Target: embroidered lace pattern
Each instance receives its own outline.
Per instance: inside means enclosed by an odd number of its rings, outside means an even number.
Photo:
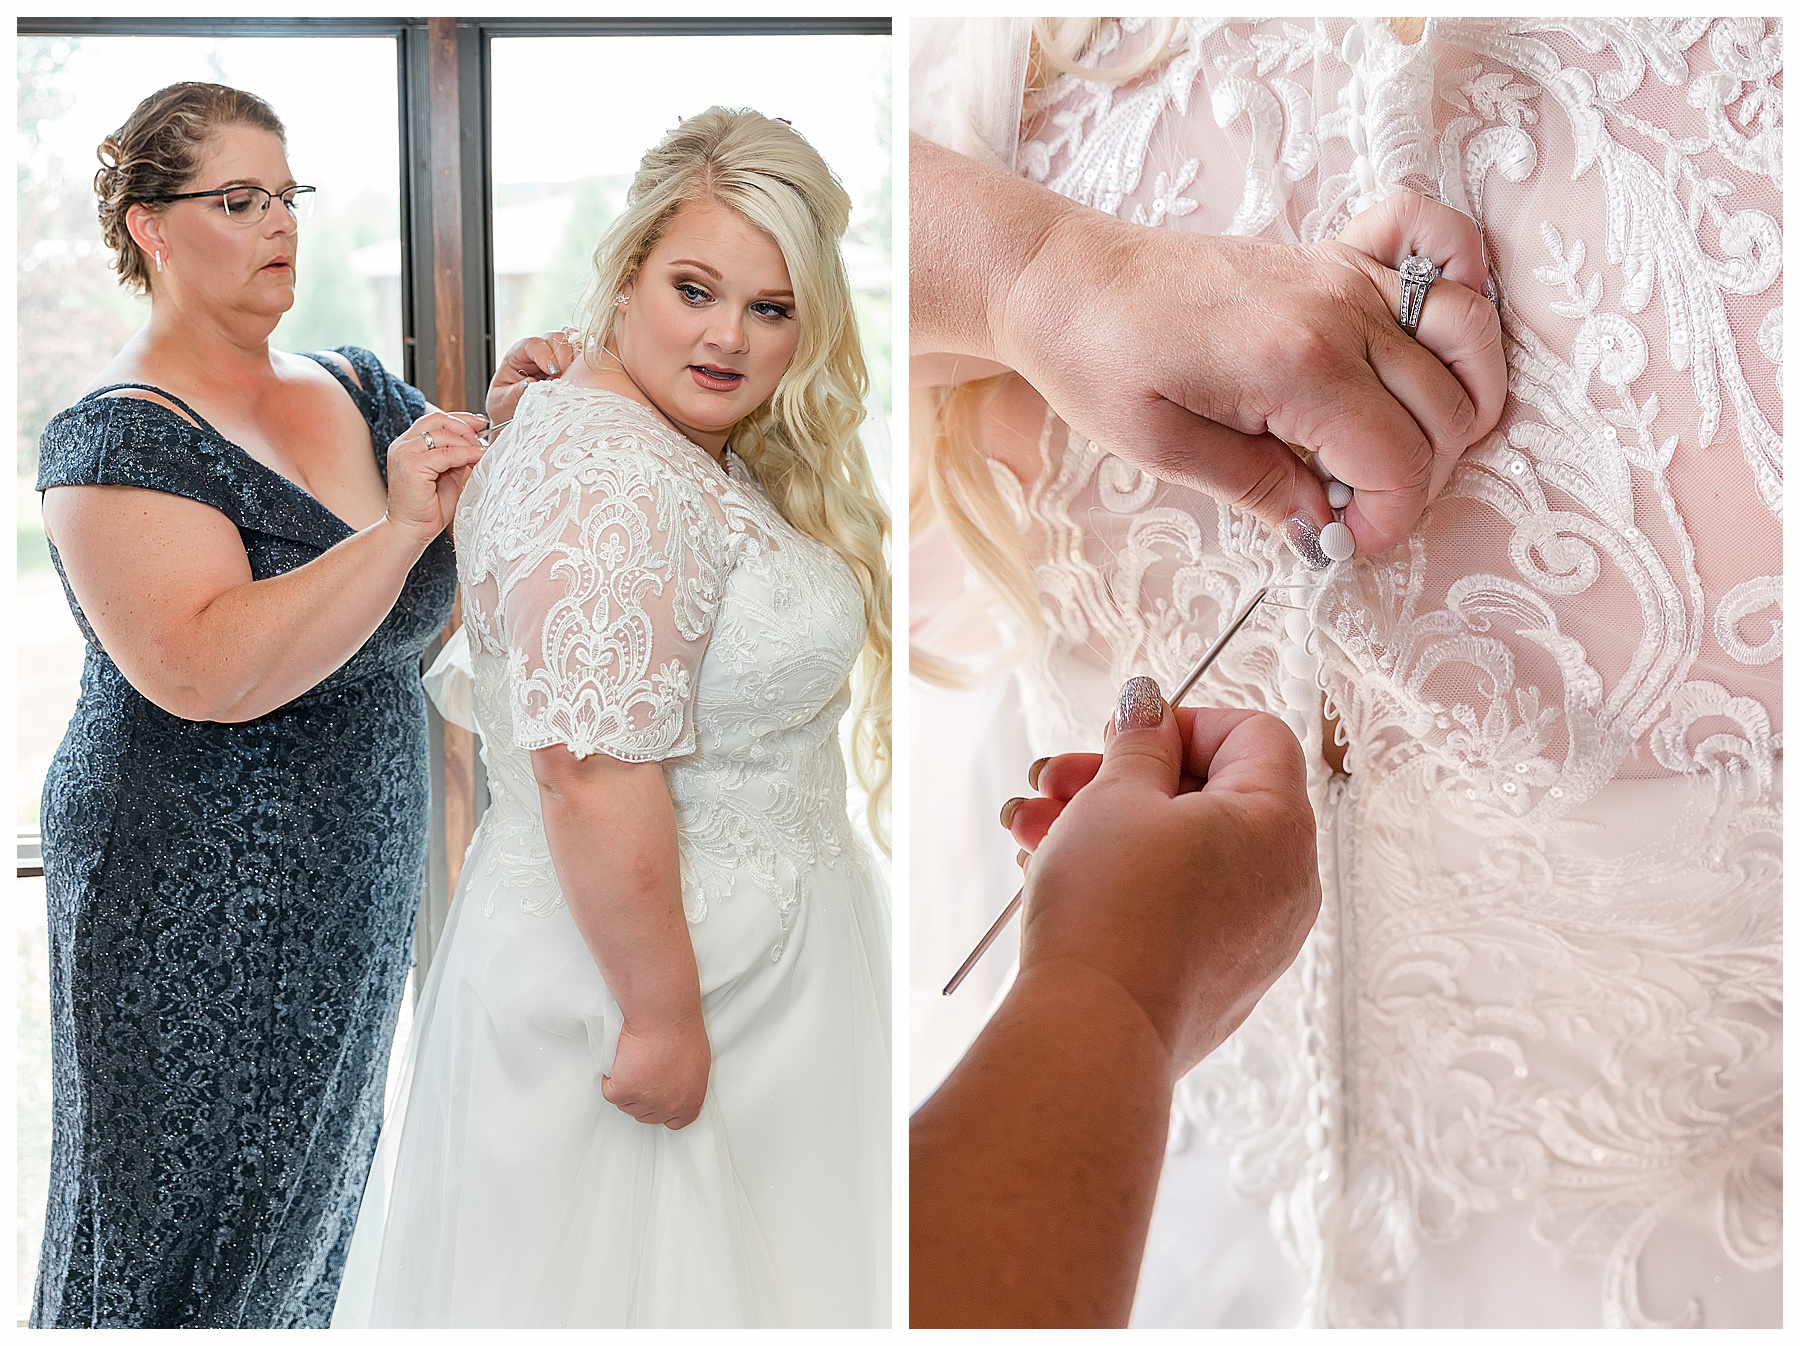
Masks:
[[[1482,224],[1501,302],[1511,387],[1505,414],[1400,549],[1335,569],[1294,614],[1257,619],[1207,677],[1205,700],[1283,712],[1317,761],[1320,726],[1286,691],[1320,688],[1347,744],[1348,782],[1314,768],[1327,910],[1304,955],[1238,1035],[1182,1085],[1180,1117],[1229,1154],[1238,1190],[1269,1205],[1276,1234],[1312,1280],[1312,1320],[1348,1324],[1393,1321],[1384,1289],[1404,1275],[1424,1241],[1455,1239],[1475,1214],[1525,1203],[1537,1237],[1566,1257],[1601,1265],[1605,1322],[1644,1324],[1637,1259],[1666,1213],[1685,1202],[1713,1201],[1723,1248],[1744,1267],[1774,1266],[1780,1251],[1780,33],[1765,20],[1432,21],[1412,47],[1379,22],[1186,23],[1159,69],[1119,87],[1062,77],[1023,128],[1018,171],[1093,207],[1145,225],[1315,242],[1394,189],[1413,188],[1468,211]],[[1134,672],[1175,680],[1256,585],[1293,579],[1293,561],[1267,529],[1200,496],[1147,479],[1042,412],[1041,469],[1033,480],[996,468],[1035,556],[1048,642],[1021,682],[1037,752],[1094,747],[1113,689]],[[1108,65],[1150,37],[1143,23],[1108,24],[1085,60]]]
[[[529,751],[560,743],[580,757],[599,751],[624,761],[661,761],[676,813],[686,914],[696,924],[745,877],[782,912],[784,930],[815,862],[832,867],[857,846],[845,810],[846,778],[836,731],[848,701],[847,678],[863,644],[861,591],[838,556],[788,525],[734,454],[726,471],[640,405],[605,391],[546,384],[527,391],[514,421],[472,476],[457,515],[459,569],[492,802],[477,849],[502,887],[519,890],[528,910],[548,915],[561,901],[544,834]]]
[[[81,699],[46,778],[42,809],[52,1000],[53,1133],[46,1224],[31,1324],[53,1328],[328,1327],[379,1132],[390,1045],[407,978],[430,833],[430,743],[418,659],[449,617],[455,589],[451,544],[438,538],[413,566],[388,614],[347,662],[281,708],[242,724],[181,719],[153,704],[124,678],[68,588],[70,609],[87,642]],[[52,418],[41,441],[39,487],[130,487],[198,500],[236,525],[253,577],[263,581],[312,563],[354,531],[315,498],[225,438],[192,409],[94,393]],[[390,443],[426,410],[424,398],[363,349],[341,347],[355,380],[331,356],[313,355],[362,413],[384,478]]]

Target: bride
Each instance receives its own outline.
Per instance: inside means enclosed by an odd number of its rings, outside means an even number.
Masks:
[[[889,605],[884,512],[856,436],[867,381],[838,248],[851,203],[818,154],[790,127],[752,112],[714,109],[686,120],[645,156],[624,211],[600,245],[575,368],[531,389],[467,486],[455,520],[463,611],[492,802],[471,845],[444,938],[417,1008],[414,1057],[373,1294],[374,1324],[487,1326],[884,1325],[889,1321],[889,966],[885,894],[848,818],[839,725],[856,687],[852,735],[874,827],[888,780]]]
[[[914,129],[1121,222],[1312,246],[1404,188],[1463,208],[1482,225],[1505,333],[1508,395],[1496,432],[1474,445],[1402,543],[1309,576],[1268,528],[1194,491],[1152,479],[1071,428],[1016,374],[940,391],[928,449],[935,478],[997,486],[935,507],[1027,646],[1013,680],[1023,723],[1002,790],[1016,792],[1031,756],[1095,748],[1115,689],[1134,673],[1173,683],[1255,587],[1274,582],[1290,607],[1247,625],[1194,699],[1282,713],[1310,756],[1324,904],[1311,942],[1238,1033],[1180,1085],[1175,1122],[1187,1142],[1166,1165],[1134,1316],[1139,1323],[1411,1325],[1777,1325],[1780,1321],[1781,966],[1780,881],[1780,33],[1762,19],[1359,22],[1115,21],[914,25]],[[913,745],[947,780],[997,758],[1007,729],[987,695],[988,738]],[[982,820],[988,836],[934,862],[952,877],[1022,843]],[[914,811],[920,854],[943,852],[958,820]],[[915,579],[913,629],[967,638],[954,602],[927,620]],[[988,918],[1001,886],[931,890]],[[915,555],[946,571],[945,528],[914,529]],[[1056,341],[1082,315],[1081,277],[1070,274]],[[942,978],[969,947],[946,938],[924,972]],[[957,464],[985,452],[992,474]]]

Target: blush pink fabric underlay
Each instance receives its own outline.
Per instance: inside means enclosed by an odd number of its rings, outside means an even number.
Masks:
[[[1386,194],[1408,187],[1465,210],[1481,223],[1500,302],[1511,391],[1498,429],[1473,448],[1403,546],[1340,566],[1302,592],[1300,620],[1275,612],[1252,621],[1202,685],[1206,701],[1284,715],[1311,756],[1326,909],[1305,952],[1239,1033],[1183,1083],[1137,1321],[1396,1325],[1777,1325],[1780,1313],[1781,205],[1780,26],[1760,20],[1623,19],[1435,21],[1409,46],[1383,21],[1179,22],[1162,62],[1123,84],[1060,75],[1019,115],[1028,26],[998,19],[914,25],[913,129],[1129,222],[1294,242],[1325,241]],[[1035,568],[1047,639],[1011,676],[1024,744],[999,758],[1015,783],[1031,755],[1095,748],[1120,682],[1142,672],[1171,685],[1254,587],[1304,578],[1271,530],[1192,492],[1152,480],[1067,428],[1016,376],[987,397],[985,435],[1038,447],[995,464]],[[915,792],[914,850],[951,847],[947,882],[915,893],[914,964],[922,981],[961,958],[935,909],[996,910],[997,828],[958,829],[926,792]],[[956,559],[938,531],[916,538],[915,638],[973,648]],[[913,749],[922,775],[961,779],[990,736],[939,737],[921,717]],[[1103,23],[1082,60],[1116,66],[1161,37],[1161,21]],[[1320,689],[1346,737],[1347,779],[1321,761]],[[916,1014],[914,1038],[941,1058],[974,1025],[935,1019]]]

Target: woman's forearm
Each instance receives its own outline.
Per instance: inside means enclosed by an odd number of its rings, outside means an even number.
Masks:
[[[909,267],[911,342],[914,355],[945,353],[994,360],[998,354],[994,324],[1015,281],[1055,227],[1073,214],[1089,212],[1046,189],[912,135],[910,143],[910,228]]]
[[[1125,1325],[1128,1320],[1163,1156],[1172,1088],[1169,1055],[1148,1018],[1118,985],[1080,965],[1053,964],[1024,972],[970,1050],[910,1122],[911,1321],[914,1326],[1068,1327]]]
[[[700,1014],[698,971],[681,899],[675,815],[659,763],[626,763],[599,753],[579,760],[561,746],[534,751],[532,756],[552,860],[568,909],[628,1024],[643,1029],[685,1021]]]
[[[351,658],[386,617],[426,544],[426,535],[382,520],[291,571],[262,580],[254,580],[240,531],[225,515],[208,505],[155,491],[106,486],[52,488],[44,497],[44,520],[68,583],[105,651],[136,690],[171,715],[198,721],[243,722],[269,713],[310,689]]]
[[[277,576],[230,588],[207,603],[186,622],[172,627],[157,643],[157,695],[140,686],[153,701],[188,718],[240,723],[267,714],[306,692],[348,661],[378,628],[395,603],[424,548],[383,519],[333,547],[312,562]]]
[[[170,713],[186,719],[239,722],[267,715],[317,684],[355,655],[392,609],[414,564],[452,519],[460,489],[482,452],[472,420],[431,412],[387,445],[387,507],[383,518],[290,572],[255,580],[242,534],[226,513],[210,504],[163,491],[132,486],[88,484],[50,487],[43,496],[44,522],[70,588],[106,652],[137,691]]]

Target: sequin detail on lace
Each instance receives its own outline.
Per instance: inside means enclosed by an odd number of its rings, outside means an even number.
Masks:
[[[1306,952],[1239,1033],[1181,1086],[1181,1113],[1229,1156],[1238,1190],[1269,1205],[1273,1228],[1309,1278],[1312,1322],[1375,1325],[1394,1320],[1389,1291],[1429,1242],[1456,1238],[1477,1214],[1524,1202],[1538,1238],[1568,1258],[1601,1265],[1605,1322],[1646,1324],[1636,1260],[1665,1214],[1686,1199],[1716,1200],[1723,1249],[1746,1268],[1779,1258],[1779,966],[1780,36],[1764,20],[1436,21],[1409,47],[1385,23],[1184,23],[1160,68],[1122,86],[1061,77],[1040,98],[1016,158],[1021,172],[1073,198],[1138,223],[1310,242],[1332,239],[1354,214],[1403,186],[1440,198],[1483,222],[1501,297],[1511,395],[1498,430],[1466,455],[1447,489],[1401,548],[1339,566],[1305,593],[1303,658],[1280,622],[1247,628],[1208,679],[1215,701],[1283,713],[1316,757],[1320,722],[1296,709],[1317,682],[1348,746],[1349,785],[1314,767],[1327,909]],[[1297,582],[1297,564],[1271,532],[1191,493],[1144,480],[1051,418],[1036,479],[1003,477],[1034,551],[1048,643],[1021,683],[1035,752],[1090,747],[1107,710],[1094,692],[1135,671],[1176,677],[1257,585]],[[1143,25],[1104,24],[1088,58],[1103,64],[1145,41]],[[1641,789],[1657,800],[1658,834],[1617,850]],[[1573,1052],[1592,1074],[1566,1078],[1557,1053]]]
[[[450,616],[455,570],[447,535],[427,548],[382,624],[344,665],[286,706],[243,725],[182,720],[157,708],[128,684],[69,595],[88,645],[80,703],[46,779],[42,818],[50,932],[54,1098],[51,1183],[32,1323],[60,1327],[327,1327],[381,1122],[388,1055],[409,964],[430,824],[429,741],[418,659]],[[352,533],[318,501],[217,434],[147,399],[90,397],[52,419],[43,437],[38,486],[125,485],[181,495],[219,509],[238,526],[255,579],[295,570]],[[363,414],[384,473],[388,443],[425,411],[424,399],[365,351],[342,347],[362,386],[320,356]]]

